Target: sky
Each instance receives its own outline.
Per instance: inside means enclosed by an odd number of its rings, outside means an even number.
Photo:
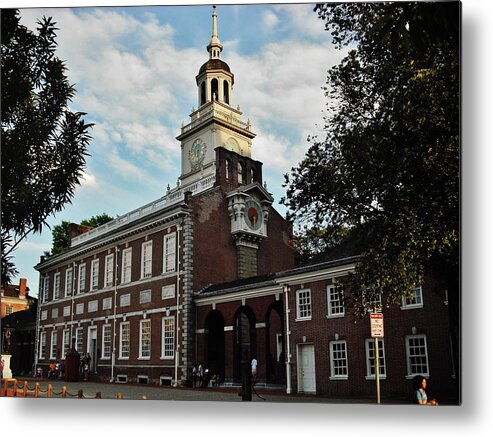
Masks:
[[[73,110],[86,112],[85,121],[94,124],[84,176],[70,204],[61,212],[47,219],[52,227],[64,220],[76,223],[104,212],[112,216],[121,215],[163,196],[168,184],[175,187],[180,171],[180,144],[175,137],[179,134],[182,121],[188,124],[192,107],[198,107],[195,77],[201,65],[208,60],[207,46],[210,40],[212,27],[212,7],[208,5],[166,6],[21,8],[21,23],[31,29],[36,29],[36,21],[45,16],[51,16],[57,24],[57,56],[66,62],[68,79],[76,86],[77,94],[70,106]],[[256,136],[252,148],[252,158],[263,162],[264,179],[275,200],[275,207],[283,216],[286,210],[278,203],[285,194],[283,187],[284,175],[302,159],[309,146],[307,136],[321,133],[326,100],[323,89],[328,69],[341,60],[344,52],[333,47],[329,32],[324,30],[324,23],[313,10],[313,4],[264,4],[226,5],[219,2],[217,8],[219,37],[224,48],[221,57],[234,72],[233,107],[239,105],[245,121],[249,118]],[[37,295],[39,276],[34,268],[43,252],[51,249],[51,230],[46,227],[40,235],[30,235],[14,253],[20,277],[27,277],[31,295]]]

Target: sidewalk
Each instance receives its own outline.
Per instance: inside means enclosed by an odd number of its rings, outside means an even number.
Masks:
[[[83,399],[95,399],[99,391],[102,399],[117,399],[120,393],[123,400],[144,400],[192,401],[241,402],[240,387],[226,387],[197,389],[189,388],[175,388],[167,386],[157,386],[138,384],[81,381],[77,382],[67,382],[60,380],[33,378],[22,378],[17,379],[20,385],[27,380],[29,389],[33,389],[37,381],[42,391],[46,391],[49,383],[53,387],[53,398],[61,398],[62,387],[66,387],[68,392],[67,399],[77,399],[78,392],[82,389]],[[363,404],[375,404],[375,400],[366,398],[352,399],[329,398],[316,395],[294,394],[289,395],[278,389],[259,389],[252,393],[252,402],[301,403]],[[382,399],[382,403],[393,404],[406,404],[401,401],[390,401],[386,402]]]

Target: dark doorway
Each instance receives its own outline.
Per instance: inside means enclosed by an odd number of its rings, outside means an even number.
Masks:
[[[240,308],[236,313],[234,322],[235,332],[235,342],[234,346],[235,354],[235,364],[234,375],[236,380],[241,380],[242,359],[246,359],[250,361],[257,354],[256,347],[255,317],[253,312],[250,308],[245,306]]]
[[[266,320],[267,321],[266,332],[266,364],[267,380],[272,383],[281,384],[285,384],[285,363],[284,340],[284,327],[282,314],[282,305],[280,302],[276,302],[268,308]]]
[[[206,352],[205,356],[207,361],[206,366],[209,370],[209,375],[212,376],[215,374],[219,376],[223,381],[225,374],[225,352],[224,319],[220,311],[214,310],[208,316],[206,320],[206,329],[208,333],[206,343]]]

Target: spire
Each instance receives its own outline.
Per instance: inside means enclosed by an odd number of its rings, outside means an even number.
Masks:
[[[217,20],[216,7],[214,4],[213,8],[212,19],[212,34],[210,42],[208,46],[207,45],[207,49],[210,55],[210,59],[220,59],[220,52],[222,51],[223,47],[220,42],[218,35],[217,28]]]

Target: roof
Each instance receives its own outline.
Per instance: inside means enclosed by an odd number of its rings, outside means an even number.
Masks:
[[[230,73],[230,68],[227,63],[221,60],[221,59],[213,58],[215,59],[210,59],[200,67],[200,69],[198,75],[200,75],[205,72],[209,70],[216,70],[221,69],[226,71]]]
[[[17,311],[7,316],[3,317],[1,321],[3,328],[18,328],[27,327],[30,325],[36,325],[36,310],[37,306],[33,305],[31,308],[21,311]]]
[[[18,298],[19,296],[19,286],[17,283],[16,285],[12,284],[7,284],[2,286],[3,296],[6,297],[14,297]],[[26,287],[26,292],[30,291],[29,287]]]

